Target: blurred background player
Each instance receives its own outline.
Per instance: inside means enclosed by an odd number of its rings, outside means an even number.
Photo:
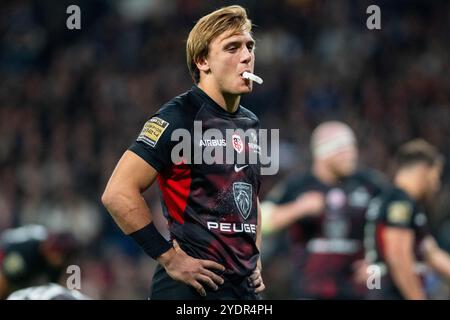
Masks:
[[[5,299],[8,295],[14,291],[35,285],[51,282],[59,282],[63,280],[64,270],[69,265],[72,258],[76,252],[78,245],[74,238],[68,233],[57,233],[49,232],[45,227],[38,225],[27,225],[19,228],[6,230],[1,234],[0,241],[0,298]]]
[[[319,299],[358,299],[364,297],[365,285],[358,284],[354,279],[354,270],[364,257],[362,243],[364,232],[365,214],[370,200],[381,192],[382,185],[376,173],[365,170],[357,171],[358,155],[355,134],[346,124],[335,121],[321,123],[314,131],[311,138],[311,149],[313,156],[313,163],[310,173],[294,176],[273,190],[268,199],[262,205],[263,225],[263,234],[266,235],[287,228],[289,232],[291,257],[294,264],[292,271],[294,298]]]
[[[421,139],[416,139],[401,146],[397,154],[397,169],[394,180],[394,187],[379,197],[373,200],[368,211],[368,218],[371,222],[366,228],[367,259],[369,263],[376,263],[382,273],[381,288],[368,291],[368,297],[376,299],[423,299],[427,298],[423,280],[430,269],[442,275],[450,282],[450,257],[448,253],[440,248],[431,234],[426,208],[435,197],[440,188],[440,178],[444,162],[444,158],[435,147]]]

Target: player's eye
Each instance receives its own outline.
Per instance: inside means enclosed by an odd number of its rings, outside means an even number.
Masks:
[[[251,53],[253,51],[255,47],[254,43],[250,43],[248,45],[247,43],[247,48]]]

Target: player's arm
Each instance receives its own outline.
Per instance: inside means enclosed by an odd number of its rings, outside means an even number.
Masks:
[[[440,248],[439,247],[435,240],[432,236],[427,236],[424,240],[423,248],[425,257],[427,264],[431,266],[437,272],[442,275],[450,282],[450,255],[445,251]]]
[[[153,183],[159,173],[141,158],[131,151],[126,151],[119,161],[108,182],[102,197],[102,202],[109,212],[117,224],[125,234],[130,234],[146,226],[152,221],[150,211],[142,195],[143,192]]]
[[[262,242],[261,229],[262,223],[261,206],[258,198],[257,200],[257,221],[258,221],[257,225],[256,244],[260,252],[261,252],[261,246]],[[259,261],[261,260],[260,258]]]
[[[251,284],[255,290],[255,293],[259,293],[263,291],[265,288],[261,273],[262,271],[261,257],[259,257],[256,268],[253,272],[250,277]],[[257,213],[258,217],[257,218],[258,223],[257,226],[256,241],[256,245],[261,253],[262,236],[261,235],[261,226],[262,222],[261,218],[261,206],[258,198],[257,203]]]
[[[150,211],[144,199],[142,194],[154,181],[159,173],[140,157],[131,151],[126,151],[117,165],[107,185],[102,197],[102,201],[105,206],[124,233],[131,236],[143,249],[148,255],[160,262],[172,278],[192,286],[202,295],[206,294],[201,282],[207,284],[214,289],[218,289],[217,284],[222,284],[224,280],[208,269],[224,270],[223,266],[213,261],[196,259],[189,256],[178,247],[174,248],[161,236],[153,225]]]
[[[262,223],[262,232],[265,234],[270,234],[286,228],[298,220],[304,217],[318,214],[323,210],[325,203],[323,194],[316,191],[311,191],[302,194],[295,200],[284,204],[278,205],[268,201],[264,201],[261,205],[262,215],[263,220]]]
[[[386,226],[383,230],[382,236],[385,247],[385,257],[391,277],[405,299],[411,299],[418,300],[426,298],[420,279],[415,271],[415,259],[413,247],[414,243],[414,233],[411,229]]]
[[[6,299],[9,293],[9,285],[8,281],[1,271],[0,272],[0,299]]]

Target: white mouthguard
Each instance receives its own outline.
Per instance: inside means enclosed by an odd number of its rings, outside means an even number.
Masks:
[[[249,72],[245,71],[242,75],[243,78],[248,79],[255,82],[259,84],[261,84],[263,83],[263,79],[257,76],[256,75]]]

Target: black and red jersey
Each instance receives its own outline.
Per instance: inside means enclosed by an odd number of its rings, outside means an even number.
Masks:
[[[413,248],[416,259],[416,270],[419,275],[424,275],[425,270],[424,259],[422,249],[423,240],[431,234],[426,214],[421,206],[403,190],[397,187],[393,187],[375,199],[371,204],[368,211],[368,225],[366,229],[366,255],[369,262],[379,266],[383,276],[381,280],[381,288],[377,290],[370,290],[369,294],[369,298],[395,299],[402,299],[402,296],[389,274],[389,269],[386,264],[385,257],[384,231],[386,227],[390,227],[411,230],[414,234],[414,241]]]
[[[158,182],[162,195],[162,203],[163,211],[168,220],[170,234],[191,257],[213,260],[226,266],[225,277],[231,278],[248,276],[255,268],[260,254],[256,245],[257,209],[257,197],[260,187],[259,164],[249,161],[242,163],[227,161],[227,146],[237,160],[238,155],[245,155],[248,161],[251,153],[258,153],[258,140],[259,120],[253,113],[240,105],[234,113],[230,113],[222,108],[197,86],[193,86],[191,90],[171,100],[147,121],[139,137],[129,148],[158,171]],[[186,132],[190,138],[186,140]],[[210,157],[205,159],[204,153]],[[243,130],[230,133],[237,129]]]
[[[365,287],[353,281],[353,264],[358,260],[364,258],[364,249],[363,242],[364,236],[365,214],[371,200],[382,191],[384,183],[377,173],[370,171],[361,171],[351,176],[344,178],[334,185],[328,185],[323,183],[312,174],[294,176],[271,193],[268,200],[280,204],[291,202],[304,193],[314,191],[323,193],[325,198],[325,207],[322,213],[317,215],[304,217],[290,226],[288,230],[290,242],[290,252],[295,266],[293,270],[293,291],[295,296],[299,298],[326,299],[359,299],[364,297]]]

